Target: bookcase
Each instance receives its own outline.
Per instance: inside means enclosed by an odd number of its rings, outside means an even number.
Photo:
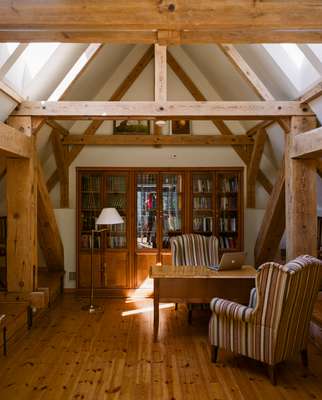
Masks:
[[[243,206],[242,173],[240,170],[225,170],[217,171],[197,172],[193,172],[191,185],[192,189],[192,208],[192,221],[191,232],[207,235],[217,235],[219,242],[219,247],[221,252],[228,251],[241,251],[243,247],[242,243],[243,237],[243,220]]]
[[[227,251],[243,251],[243,168],[230,168],[77,168],[77,287],[80,292],[88,290],[90,283],[91,230],[95,228],[95,220],[103,207],[115,207],[124,219],[124,224],[113,225],[108,232],[95,235],[94,244],[94,284],[98,294],[110,296],[127,296],[132,294],[134,290],[151,290],[151,282],[148,277],[150,266],[156,263],[171,264],[170,237],[185,233],[197,233],[207,235],[215,235],[219,238],[220,253]]]

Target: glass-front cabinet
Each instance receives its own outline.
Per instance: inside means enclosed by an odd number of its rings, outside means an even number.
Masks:
[[[157,248],[157,227],[158,205],[158,174],[152,173],[138,173],[136,177],[136,211],[137,209],[136,227],[137,249],[153,249]]]
[[[115,208],[119,213],[123,219],[124,223],[122,224],[111,225],[110,229],[106,232],[106,248],[113,249],[118,249],[127,248],[127,224],[128,216],[127,218],[128,206],[128,175],[123,173],[117,174],[109,174],[105,177],[106,181],[105,187],[104,206],[110,208]]]
[[[183,178],[182,174],[177,174],[161,173],[162,197],[162,201],[161,216],[162,222],[161,226],[162,230],[162,249],[170,249],[170,240],[171,236],[181,235],[183,231],[182,227],[183,219]]]
[[[182,234],[183,204],[183,175],[179,173],[154,173],[147,172],[136,174],[136,228],[137,250],[158,249],[170,249],[170,237],[176,235]]]
[[[233,167],[215,168],[115,168],[77,168],[77,288],[85,293],[90,286],[90,276],[92,236],[91,232],[95,227],[95,222],[103,207],[116,208],[124,220],[123,224],[107,226],[107,231],[94,234],[94,282],[97,290],[112,296],[132,295],[134,290],[143,290],[142,295],[151,293],[153,286],[149,276],[150,267],[156,263],[167,264],[172,263],[170,243],[171,237],[187,233],[195,233],[205,235],[217,235],[219,242],[220,255],[226,251],[243,251],[243,168]]]
[[[214,178],[212,173],[196,173],[198,172],[192,174],[192,229],[193,233],[201,234],[206,235],[210,235],[214,233],[214,216],[215,210],[213,202],[213,182]]]

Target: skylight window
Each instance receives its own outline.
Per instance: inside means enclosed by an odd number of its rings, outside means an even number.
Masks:
[[[18,47],[19,43],[2,43],[4,44],[0,44],[0,67],[3,65],[15,50]]]
[[[264,47],[298,91],[300,93],[316,81],[320,76],[318,72],[308,60],[299,47],[295,44],[263,44]]]
[[[31,82],[40,71],[47,62],[54,52],[58,47],[61,43],[33,43],[28,45],[27,49],[23,52],[17,61],[8,72],[5,77],[6,80],[10,82],[13,86],[21,91]]]
[[[322,62],[322,44],[308,44],[308,45],[313,52],[320,61]]]

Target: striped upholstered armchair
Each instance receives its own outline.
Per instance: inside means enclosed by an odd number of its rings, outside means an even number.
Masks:
[[[172,259],[172,264],[177,266],[181,265],[194,266],[207,266],[219,263],[218,256],[218,239],[214,236],[205,236],[197,234],[182,234],[184,235],[173,237],[170,240]],[[188,318],[189,323],[191,323],[192,317],[192,310],[193,306],[192,304],[188,304],[189,313]]]
[[[313,257],[307,255],[299,257],[285,265],[281,265],[272,262],[263,264],[258,271],[256,279],[256,288],[251,291],[249,307],[229,301],[217,298],[212,299],[210,306],[213,313],[209,325],[209,335],[212,348],[212,361],[217,362],[218,347],[244,355],[262,362],[268,365],[268,370],[271,381],[275,384],[275,366],[298,352],[301,353],[303,364],[307,366],[307,347],[309,323],[312,315],[313,305],[317,295],[320,278],[321,261]]]

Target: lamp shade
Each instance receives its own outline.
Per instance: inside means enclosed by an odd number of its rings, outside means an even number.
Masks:
[[[96,222],[97,225],[108,225],[124,223],[123,219],[115,208],[103,208]]]

